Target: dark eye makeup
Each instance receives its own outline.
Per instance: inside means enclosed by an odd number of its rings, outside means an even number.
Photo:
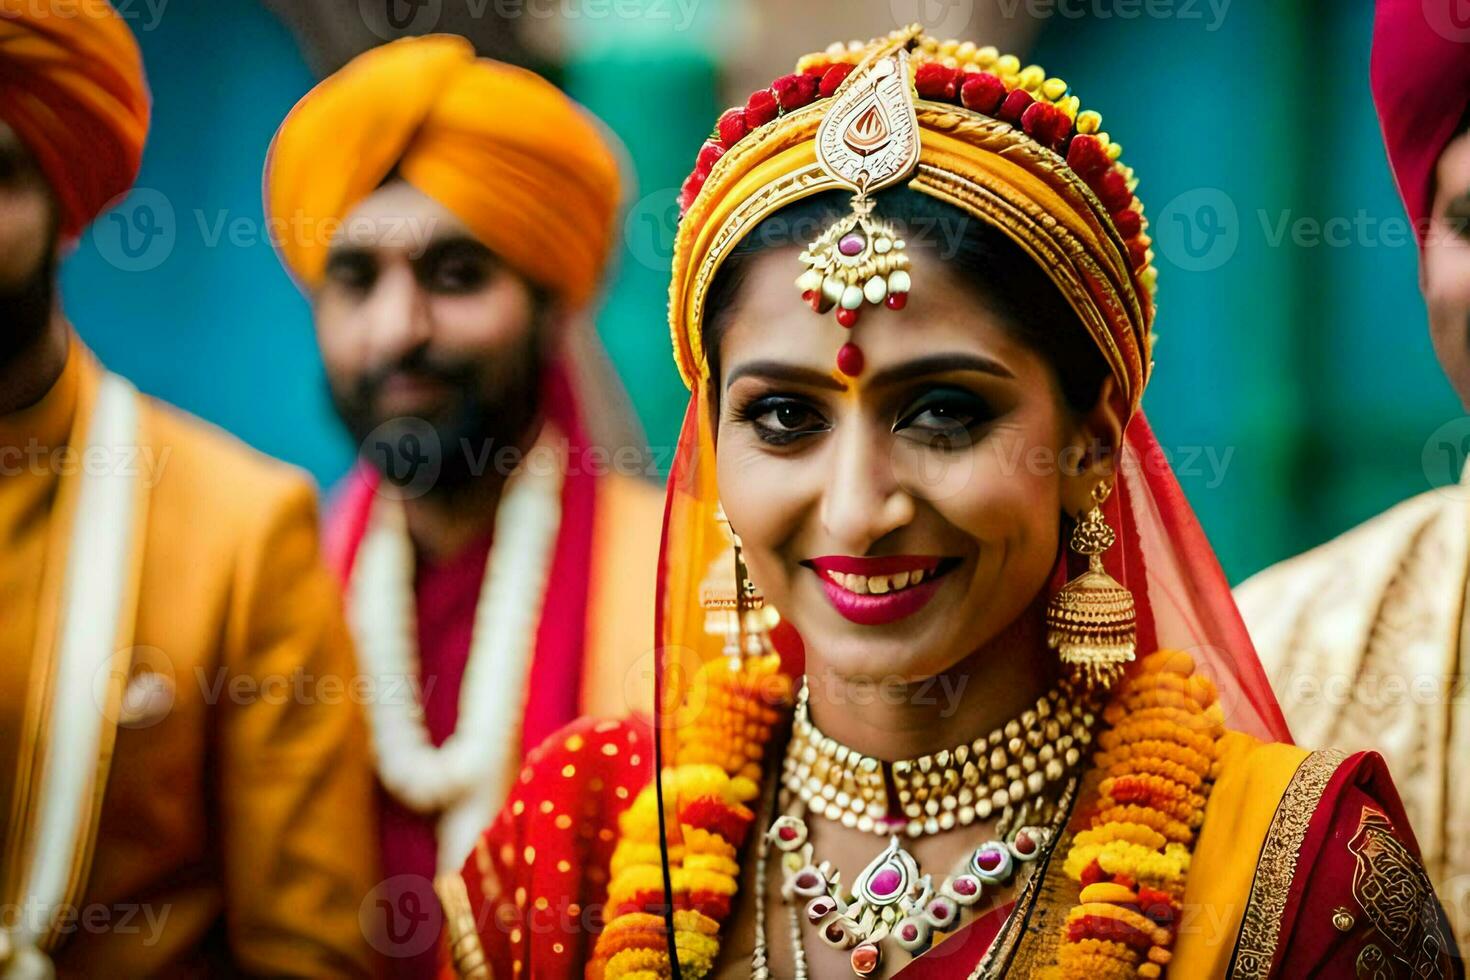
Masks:
[[[978,430],[1000,415],[989,400],[963,387],[950,384],[922,387],[905,395],[894,414],[892,430],[895,434],[940,450],[955,450],[971,445]],[[731,417],[736,423],[750,426],[758,438],[773,447],[789,447],[804,439],[829,431],[832,426],[821,405],[806,397],[788,392],[768,392],[732,404]]]
[[[828,431],[832,426],[817,406],[800,397],[782,394],[766,394],[734,408],[733,417],[739,423],[750,425],[761,440],[772,446],[786,447],[809,436]]]
[[[964,388],[952,385],[941,385],[924,389],[908,400],[893,428],[895,433],[938,448],[953,449],[962,448],[972,442],[976,431],[997,417],[998,413],[987,399]]]

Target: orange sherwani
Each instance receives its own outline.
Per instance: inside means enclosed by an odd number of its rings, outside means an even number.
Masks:
[[[374,881],[369,772],[359,712],[350,697],[351,659],[336,586],[318,558],[315,495],[304,477],[241,446],[225,434],[160,403],[140,398],[137,447],[112,464],[135,467],[147,506],[137,519],[131,657],[99,813],[85,824],[95,829],[89,868],[58,921],[50,952],[62,976],[213,976],[234,970],[270,975],[347,976],[364,973],[370,962],[357,914]],[[66,367],[53,389],[36,405],[0,420],[0,678],[0,810],[7,814],[0,882],[12,903],[26,807],[37,805],[31,758],[46,742],[36,726],[35,695],[44,689],[64,572],[96,556],[70,552],[66,476],[97,392],[102,370],[75,338]]]

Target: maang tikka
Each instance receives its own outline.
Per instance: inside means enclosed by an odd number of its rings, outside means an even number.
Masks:
[[[804,300],[821,314],[836,308],[836,319],[847,329],[855,325],[864,303],[902,310],[911,284],[906,244],[892,225],[873,216],[874,201],[871,195],[910,176],[919,164],[920,141],[907,48],[914,38],[903,35],[859,65],[837,89],[816,134],[817,163],[826,174],[854,191],[850,211],[832,224],[799,255],[805,269],[796,282]],[[861,349],[849,341],[838,351],[837,367],[845,376],[856,377],[863,368]]]
[[[1092,488],[1093,507],[1075,526],[1070,543],[1071,550],[1088,558],[1088,569],[1065,584],[1050,600],[1046,612],[1049,647],[1058,651],[1061,662],[1089,689],[1109,688],[1136,657],[1136,611],[1132,593],[1105,571],[1101,556],[1115,543],[1116,534],[1103,517],[1101,507],[1111,492],[1111,485],[1103,481]]]

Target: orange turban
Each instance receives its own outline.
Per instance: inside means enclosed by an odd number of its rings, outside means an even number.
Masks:
[[[38,162],[60,204],[60,229],[64,238],[75,238],[110,202],[128,190],[136,177],[149,124],[150,100],[138,47],[128,27],[105,0],[0,0],[0,120],[13,129]]]
[[[529,71],[475,56],[470,43],[455,35],[402,39],[364,53],[311,90],[288,115],[275,136],[265,170],[265,206],[284,262],[300,282],[312,287],[322,278],[333,229],[393,172],[452,211],[492,250],[529,280],[579,305],[595,292],[607,261],[620,188],[617,163],[596,121],[550,83]]]

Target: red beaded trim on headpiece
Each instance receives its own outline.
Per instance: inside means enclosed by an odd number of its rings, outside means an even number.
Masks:
[[[1092,111],[1079,111],[1080,103],[1063,80],[1049,77],[1037,65],[1022,67],[1017,57],[999,54],[995,48],[923,37],[913,52],[915,89],[919,99],[958,106],[1009,123],[1064,159],[1066,165],[1083,179],[1104,206],[1126,248],[1144,307],[1151,306],[1156,277],[1147,222],[1134,192],[1137,184],[1132,169],[1120,162],[1121,149],[1101,128],[1101,115]],[[802,59],[798,72],[777,78],[770,87],[754,92],[743,107],[732,108],[721,114],[714,132],[700,149],[695,168],[683,184],[679,198],[680,216],[688,210],[719,158],[752,130],[820,99],[830,98],[872,45],[853,42]]]

